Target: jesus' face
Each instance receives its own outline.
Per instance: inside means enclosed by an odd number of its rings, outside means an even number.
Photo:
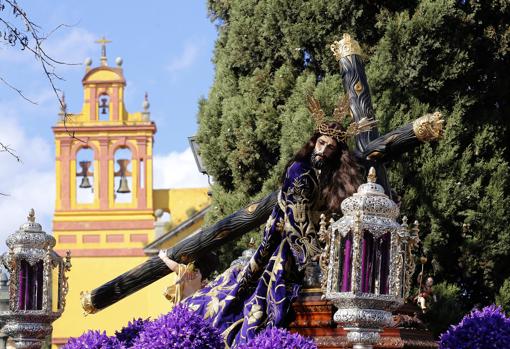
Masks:
[[[317,140],[314,149],[311,160],[312,164],[315,168],[320,169],[324,166],[324,164],[335,152],[337,148],[337,141],[333,138],[329,136],[325,135],[321,135]]]

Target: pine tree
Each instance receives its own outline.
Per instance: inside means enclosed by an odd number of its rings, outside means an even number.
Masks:
[[[207,170],[214,179],[212,213],[208,219],[215,220],[240,208],[251,199],[264,195],[278,187],[278,179],[287,161],[312,133],[313,123],[307,110],[307,96],[313,95],[320,100],[325,110],[331,112],[342,90],[339,67],[328,47],[346,31],[359,41],[367,56],[367,73],[380,131],[385,132],[435,109],[442,111],[446,120],[444,139],[436,144],[426,144],[390,166],[390,182],[403,198],[402,213],[420,220],[424,253],[433,262],[429,266],[437,282],[447,282],[460,288],[465,307],[491,303],[510,272],[506,265],[510,260],[509,159],[508,142],[510,81],[507,76],[510,66],[510,4],[506,1],[435,1],[431,0],[399,1],[242,0],[210,1],[208,5],[212,20],[217,24],[219,34],[214,57],[216,72],[214,83],[207,98],[200,102],[198,139]],[[229,246],[230,258],[240,250]]]

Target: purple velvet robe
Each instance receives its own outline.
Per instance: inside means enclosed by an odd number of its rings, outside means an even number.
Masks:
[[[266,224],[262,242],[248,264],[244,267],[237,265],[229,268],[204,288],[182,302],[207,319],[211,320],[213,325],[222,331],[228,348],[234,348],[238,345],[249,340],[266,327],[285,326],[286,317],[293,300],[297,297],[303,278],[303,270],[307,262],[319,253],[316,231],[312,217],[319,195],[319,185],[316,172],[308,162],[294,162],[288,169],[278,198],[278,202]]]

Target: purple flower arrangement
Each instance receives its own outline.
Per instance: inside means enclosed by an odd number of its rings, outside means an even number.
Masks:
[[[109,337],[105,332],[93,331],[89,331],[77,338],[71,338],[63,349],[180,349],[224,349],[224,343],[220,333],[217,329],[212,327],[210,323],[187,308],[181,305],[177,305],[172,311],[164,315],[153,321],[138,319],[130,322],[113,336]]]
[[[133,343],[133,349],[220,349],[224,348],[223,340],[219,331],[210,325],[210,323],[187,308],[181,305],[176,305],[170,313],[161,316],[154,321],[148,322]]]
[[[284,349],[317,349],[315,342],[311,339],[302,336],[298,334],[294,334],[284,329],[278,328],[267,328],[258,335],[246,343],[239,346],[238,349],[271,349],[275,348]]]
[[[130,348],[135,340],[139,335],[139,334],[143,329],[145,325],[149,322],[149,319],[142,320],[144,319],[138,318],[140,319],[133,320],[132,322],[128,322],[128,325],[124,327],[119,331],[115,331],[115,336],[126,348]]]
[[[77,338],[71,338],[68,342],[63,348],[64,349],[125,349],[125,346],[115,337],[110,337],[106,335],[106,332],[102,332],[95,330],[97,331],[89,331]]]
[[[455,326],[451,326],[447,332],[441,335],[439,345],[440,349],[469,349],[510,348],[510,318],[506,317],[501,308],[494,305],[485,307],[481,310],[475,310],[465,316],[459,324]]]
[[[154,321],[139,319],[130,322],[113,336],[107,336],[105,332],[95,331],[89,331],[77,338],[72,338],[62,349],[224,349],[224,343],[220,332],[215,328],[211,326],[209,322],[182,305],[176,305],[169,314],[163,315]],[[313,340],[280,328],[267,328],[248,342],[240,345],[237,349],[318,349]]]

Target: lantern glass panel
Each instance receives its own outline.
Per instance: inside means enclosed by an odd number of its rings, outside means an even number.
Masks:
[[[379,251],[378,252],[380,256],[379,267],[379,294],[389,294],[389,275],[391,240],[391,233],[387,232],[379,238],[377,243]]]
[[[373,277],[375,258],[376,254],[374,250],[374,242],[373,235],[367,231],[363,231],[362,248],[362,253],[361,266],[362,270],[361,289],[362,292],[373,293],[373,285],[374,277]]]
[[[43,260],[39,261],[32,265],[25,260],[21,260],[19,266],[18,306],[20,310],[42,310],[43,290],[43,274],[44,276]]]
[[[345,292],[349,292],[351,289],[352,258],[353,254],[352,243],[353,245],[353,236],[351,232],[350,232],[340,239],[340,245],[338,249],[339,257],[338,255],[339,266],[338,270],[339,274],[337,286],[338,288],[333,291]]]

